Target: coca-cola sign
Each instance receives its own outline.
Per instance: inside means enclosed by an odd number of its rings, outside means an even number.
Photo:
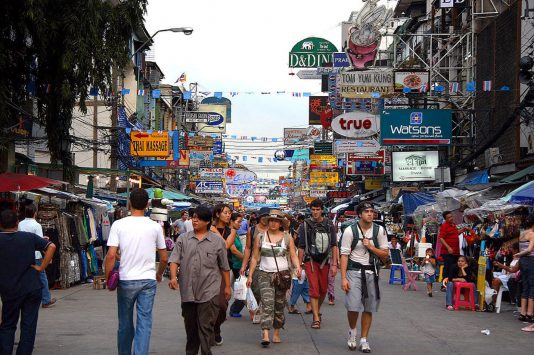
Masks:
[[[379,131],[380,124],[378,116],[368,112],[360,111],[356,111],[350,112],[338,116],[333,119],[331,124],[332,130],[343,136],[353,138],[363,138],[370,137],[377,134]]]

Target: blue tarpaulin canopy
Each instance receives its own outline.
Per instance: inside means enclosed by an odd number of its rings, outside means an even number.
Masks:
[[[534,180],[525,184],[514,190],[504,197],[503,196],[503,200],[513,203],[524,205],[534,205]]]
[[[433,195],[425,192],[410,192],[404,191],[402,195],[402,202],[404,210],[405,215],[410,215],[414,212],[417,207],[422,205],[436,202],[436,201]]]
[[[484,169],[485,170],[475,171],[467,174],[465,178],[459,183],[457,185],[461,186],[462,185],[467,185],[484,184],[489,183],[489,179],[488,170]]]

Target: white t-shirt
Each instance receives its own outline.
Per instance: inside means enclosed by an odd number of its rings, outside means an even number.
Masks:
[[[341,246],[340,251],[341,255],[350,255],[349,257],[352,261],[357,262],[363,265],[369,265],[369,251],[363,244],[361,235],[360,236],[360,240],[357,244],[354,250],[351,253],[351,249],[353,238],[352,227],[347,227],[343,233]],[[388,250],[388,242],[386,234],[384,228],[381,226],[379,226],[379,230],[377,238],[379,244],[378,249]],[[374,245],[373,238],[373,226],[367,230],[365,234],[365,238],[369,239],[371,245]],[[361,234],[361,230],[359,230],[360,234]]]
[[[189,232],[194,230],[193,227],[192,221],[193,220],[189,219],[184,222],[185,232]]]
[[[116,221],[112,224],[108,241],[106,246],[110,247],[114,246],[119,248],[121,256],[119,272],[120,276],[120,280],[131,280],[156,279],[156,269],[155,265],[156,253],[156,249],[166,249],[162,227],[157,223],[146,217],[129,216]]]
[[[31,218],[25,218],[24,220],[20,221],[18,225],[18,229],[19,231],[28,232],[36,234],[42,238],[44,237],[42,227],[35,219]],[[42,259],[42,255],[40,251],[35,251],[35,259]]]

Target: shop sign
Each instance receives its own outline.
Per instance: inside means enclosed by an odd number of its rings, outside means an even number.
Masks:
[[[381,139],[382,145],[450,145],[452,137],[452,110],[411,109],[400,110],[384,110],[381,115],[380,122]]]
[[[130,134],[131,145],[130,143],[130,153],[132,156],[143,157],[165,157],[169,156],[171,147],[170,146],[169,135],[167,131],[155,131],[151,132],[147,131],[132,131]]]
[[[224,117],[220,113],[214,112],[209,112],[189,111],[184,112],[185,123],[205,123],[209,125],[218,125],[224,121]]]
[[[197,124],[198,131],[201,131],[205,133],[226,133],[226,126],[227,106],[218,104],[199,104],[199,108],[198,111],[210,114],[206,122],[200,123]]]
[[[179,160],[173,160],[167,161],[167,167],[172,168],[189,168],[190,163],[190,159],[189,150],[180,150],[179,155],[180,153],[180,157]]]
[[[310,159],[309,153],[309,149],[297,149],[295,150],[284,150],[285,159],[289,160],[293,162],[297,161],[302,160],[306,161]]]
[[[212,148],[214,144],[214,140],[212,137],[208,136],[189,136],[187,139],[187,146],[191,148]]]
[[[327,190],[310,190],[309,192],[309,196],[315,198],[326,198],[327,194]]]
[[[251,171],[243,169],[238,169],[228,168],[224,170],[224,177],[227,184],[232,185],[239,185],[251,183],[257,179],[257,177],[255,173]]]
[[[200,168],[199,171],[199,177],[204,179],[215,178],[222,178],[223,176],[223,169],[221,168]]]
[[[211,96],[203,99],[202,98],[201,104],[210,104],[221,105],[225,105],[227,109],[226,114],[226,123],[231,123],[231,106],[232,104],[230,99],[223,97],[219,97]]]
[[[328,104],[329,100],[328,96],[309,96],[309,125],[321,125],[321,114],[328,108]]]
[[[332,142],[314,142],[314,153],[317,154],[329,154],[329,155],[333,154],[333,147]]]
[[[294,144],[305,141],[307,138],[307,128],[284,128],[284,144]]]
[[[383,178],[379,177],[366,177],[365,180],[365,190],[378,190],[383,188]]]
[[[387,95],[392,93],[394,88],[394,78],[392,70],[371,70],[367,71],[341,72],[338,76],[338,81],[340,96],[347,98],[369,98],[373,97],[372,93],[378,93],[382,96]]]
[[[429,72],[425,71],[395,71],[394,76],[394,88],[396,92],[403,92],[404,88],[409,88],[413,92],[419,92],[423,85],[428,88],[429,82]]]
[[[310,174],[310,185],[313,186],[335,186],[338,182],[339,181],[338,172],[329,172],[315,171],[311,171]]]
[[[350,198],[352,197],[354,193],[350,191],[328,191],[327,196],[328,199],[343,199]]]
[[[348,53],[343,52],[339,52],[337,53],[333,53],[333,66],[337,68],[344,67],[350,67],[351,63],[347,54]]]
[[[436,2],[439,8],[465,8],[467,5],[467,0],[438,0]]]
[[[346,175],[384,175],[385,150],[380,150],[375,154],[371,154],[367,155],[361,154],[347,154],[347,164]]]
[[[403,152],[392,152],[392,178],[394,182],[407,182],[430,181],[435,181],[435,170],[439,165],[439,155],[437,151],[405,151]]]
[[[335,132],[345,137],[356,138],[365,138],[378,134],[380,127],[380,123],[379,116],[363,111],[355,111],[351,112],[345,113],[336,117],[332,120],[331,126],[334,131]]]
[[[323,155],[314,154],[310,155],[310,157],[311,162],[310,163],[310,168],[313,169],[333,169],[337,168],[337,157],[333,155]]]
[[[336,46],[326,39],[314,37],[310,37],[302,40],[295,44],[289,54],[289,68],[313,68],[322,67],[328,63],[332,63],[332,54],[337,51]]]
[[[196,184],[195,189],[195,193],[201,193],[222,194],[224,191],[224,185],[222,181],[197,181]]]
[[[335,140],[334,145],[335,154],[356,153],[376,153],[381,147],[379,142],[374,139],[358,140],[353,140],[342,139],[338,140]]]

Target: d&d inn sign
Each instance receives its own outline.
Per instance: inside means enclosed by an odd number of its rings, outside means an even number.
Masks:
[[[289,68],[316,68],[325,66],[328,63],[332,64],[332,59],[333,53],[338,52],[334,44],[327,40],[322,38],[310,37],[302,40],[293,46],[293,47],[289,54]]]

